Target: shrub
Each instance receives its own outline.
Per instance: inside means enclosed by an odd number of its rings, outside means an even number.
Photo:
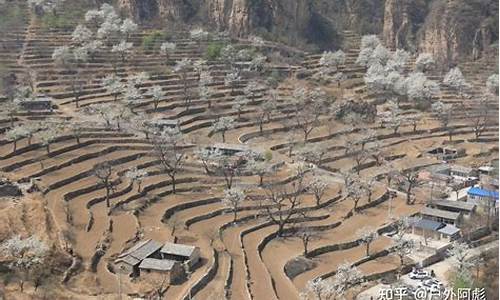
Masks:
[[[268,150],[266,152],[265,150],[264,157],[266,161],[271,161],[273,157],[272,151]]]
[[[158,44],[158,42],[166,38],[167,36],[165,33],[160,31],[156,30],[143,37],[142,45],[144,50],[153,50]]]
[[[212,42],[207,46],[205,54],[205,59],[210,60],[216,60],[220,58],[222,47],[223,49],[223,45],[220,43]]]
[[[286,77],[277,70],[275,69],[273,70],[272,70],[267,79],[268,85],[273,88],[277,88],[278,86]]]
[[[71,8],[67,7],[62,7],[56,15],[52,13],[48,12],[43,14],[40,18],[41,24],[43,28],[47,29],[56,28],[56,29],[71,30],[75,27],[75,20],[81,20],[88,9],[88,3],[83,1],[72,4],[71,3]]]

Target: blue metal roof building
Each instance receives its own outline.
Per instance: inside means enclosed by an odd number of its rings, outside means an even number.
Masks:
[[[499,199],[499,195],[498,191],[496,191],[488,190],[476,187],[473,187],[468,190],[467,194],[470,196],[482,198],[493,198],[497,200]]]

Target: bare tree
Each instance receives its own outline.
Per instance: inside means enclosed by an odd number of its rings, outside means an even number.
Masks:
[[[469,123],[473,130],[476,140],[480,138],[483,134],[487,128],[493,121],[493,116],[490,114],[488,105],[487,104],[487,97],[480,97],[479,101],[473,110],[467,113],[467,118]]]
[[[355,161],[356,165],[356,172],[359,176],[361,169],[361,165],[367,160],[369,156],[367,151],[363,150],[358,147],[350,147],[348,150],[348,155]]]
[[[410,205],[414,203],[415,200],[412,200],[412,196],[411,198],[413,188],[419,183],[419,180],[418,171],[410,170],[402,174],[400,174],[402,177],[402,181],[406,186],[406,194],[407,198],[406,200],[406,204]]]
[[[183,139],[182,132],[177,128],[166,128],[152,139],[153,141],[154,154],[160,162],[160,170],[168,175],[172,181],[172,193],[176,194],[176,177],[179,171],[182,169],[185,157],[185,154],[180,145]]]
[[[288,186],[269,186],[266,190],[266,195],[267,201],[270,205],[265,205],[265,211],[268,218],[272,223],[278,226],[277,235],[281,237],[286,225],[290,223],[293,217],[300,215],[300,211],[298,209],[301,203],[301,197],[304,187],[302,183],[302,178],[300,178]]]
[[[306,257],[309,255],[308,248],[310,241],[318,237],[318,233],[314,231],[309,228],[302,228],[298,230],[297,229],[296,235],[301,239],[303,247],[303,256]]]
[[[113,168],[111,164],[107,162],[103,162],[103,163],[96,164],[94,167],[94,174],[97,178],[101,184],[103,184],[106,190],[105,200],[106,202],[106,206],[110,208],[110,193],[113,187],[112,185],[111,178],[113,172]]]

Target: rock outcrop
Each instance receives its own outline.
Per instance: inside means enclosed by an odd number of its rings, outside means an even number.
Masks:
[[[437,60],[444,66],[451,64],[465,56],[477,59],[491,51],[491,45],[498,41],[498,36],[495,29],[498,25],[498,1],[482,0],[385,0],[383,39],[390,48],[404,48],[415,51],[432,53]]]
[[[160,21],[175,24],[182,23],[200,25],[218,30],[226,30],[237,37],[255,33],[268,39],[300,46],[314,43],[319,49],[340,48],[343,30],[348,30],[362,34],[379,34],[389,48],[404,48],[413,52],[420,51],[431,52],[440,61],[446,64],[465,56],[473,56],[477,58],[485,54],[498,39],[498,1],[494,0],[118,0],[121,7],[141,22]]]

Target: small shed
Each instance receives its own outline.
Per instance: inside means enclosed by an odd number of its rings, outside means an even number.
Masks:
[[[118,257],[115,261],[115,265],[121,270],[130,274],[137,275],[139,274],[139,265],[144,259],[148,258],[161,258],[160,250],[162,246],[162,244],[151,239],[147,239],[149,240],[142,241],[138,243],[118,256]]]
[[[176,128],[179,124],[177,120],[166,119],[162,118],[158,118],[154,119],[146,121],[146,125],[154,129],[161,131],[167,128]]]
[[[199,262],[200,258],[200,249],[197,247],[192,245],[188,245],[172,243],[167,242],[163,246],[160,251],[162,255],[163,259],[167,259],[181,262],[187,264],[189,268],[193,267]]]
[[[184,278],[185,273],[183,268],[180,262],[172,260],[164,259],[149,258],[145,258],[139,265],[139,269],[141,273],[158,273],[163,275],[168,276],[168,280],[171,284],[176,283],[180,281]]]
[[[445,238],[451,241],[458,239],[460,236],[460,229],[454,226],[455,225],[445,224],[446,225],[438,230],[438,231],[441,235],[442,238]]]
[[[474,203],[459,201],[445,200],[434,200],[429,203],[428,207],[449,211],[459,213],[461,212],[465,215],[469,215],[473,213],[474,213],[476,206]]]
[[[39,98],[30,99],[26,99],[20,102],[20,106],[25,110],[32,111],[39,111],[52,110],[52,99],[48,97],[37,97]]]
[[[461,148],[435,147],[437,148],[432,149],[428,151],[427,152],[428,155],[435,157],[442,160],[450,160],[465,156],[467,154],[466,153],[465,149]]]
[[[452,165],[450,169],[450,175],[459,177],[468,178],[477,177],[477,172],[472,168],[460,165]]]
[[[250,151],[250,149],[247,145],[239,144],[216,143],[215,143],[213,145],[209,146],[206,147],[209,149],[215,149],[219,150],[225,155],[234,155],[238,153],[249,151]]]
[[[421,218],[426,219],[447,224],[457,225],[460,223],[461,219],[461,213],[446,211],[448,210],[434,209],[436,208],[424,207],[420,212]]]
[[[420,235],[427,238],[440,239],[440,234],[436,231],[445,226],[443,223],[432,220],[420,218],[409,218],[409,225],[411,226],[411,230],[412,234]]]

